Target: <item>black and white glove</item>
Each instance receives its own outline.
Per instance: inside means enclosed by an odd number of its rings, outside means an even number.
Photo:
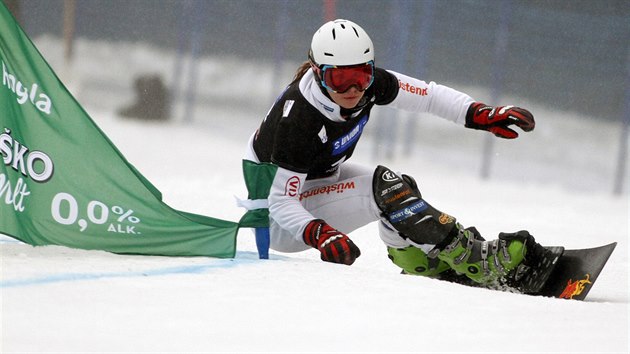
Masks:
[[[478,102],[474,102],[469,108],[467,112],[465,126],[472,129],[483,130],[488,131],[501,138],[512,139],[518,137],[518,133],[509,127],[516,126],[526,132],[532,131],[536,125],[532,113],[525,109],[513,106],[505,106],[497,107],[489,106],[483,103]]]
[[[324,221],[320,219],[315,219],[308,224],[304,232],[303,238],[305,243],[314,248],[318,249],[321,253],[321,258],[323,261],[351,265],[360,255],[360,250],[352,241],[348,236],[333,228]]]

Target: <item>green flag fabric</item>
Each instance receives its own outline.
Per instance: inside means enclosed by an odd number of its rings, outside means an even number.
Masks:
[[[242,217],[239,222],[241,227],[249,227],[253,228],[269,226],[269,213],[267,201],[277,170],[278,166],[270,163],[257,163],[247,160],[242,161],[243,174],[248,193],[248,200],[241,203],[241,206],[245,207],[248,211]]]
[[[0,4],[0,72],[2,79],[0,90],[0,151],[3,161],[0,168],[0,232],[32,245],[61,245],[75,248],[104,250],[116,253],[177,256],[208,256],[226,258],[234,257],[239,223],[177,211],[162,202],[160,192],[131,165],[97,126],[64,86],[1,1]]]

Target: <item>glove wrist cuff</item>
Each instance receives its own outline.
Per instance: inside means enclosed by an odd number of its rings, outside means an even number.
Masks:
[[[479,102],[473,102],[468,108],[465,118],[465,127],[469,128],[474,129],[484,130],[483,126],[475,121],[475,116],[479,114],[479,109],[487,105],[483,103]]]
[[[306,244],[314,248],[318,249],[319,247],[320,236],[324,223],[324,221],[320,219],[314,219],[308,223],[304,231],[303,235],[303,239]]]

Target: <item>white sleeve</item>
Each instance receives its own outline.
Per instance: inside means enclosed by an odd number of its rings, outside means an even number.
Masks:
[[[465,118],[467,110],[474,101],[471,97],[466,94],[451,88],[431,82],[427,83],[424,81],[417,79],[389,70],[387,71],[397,77],[399,84],[399,91],[397,97],[388,105],[390,106],[412,112],[433,114],[461,125],[465,125]]]
[[[299,199],[302,188],[307,175],[288,170],[281,167],[278,167],[268,198],[270,217],[274,219],[281,227],[297,237],[301,236],[307,224],[315,218],[312,214],[305,210]]]

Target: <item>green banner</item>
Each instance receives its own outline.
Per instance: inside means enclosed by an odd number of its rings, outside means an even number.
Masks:
[[[60,245],[84,249],[96,249],[119,253],[155,255],[234,257],[238,223],[176,211],[162,202],[160,192],[131,165],[97,126],[60,81],[1,1],[0,4],[0,72],[2,79],[0,90],[0,153],[4,162],[0,166],[0,232],[32,245]]]

